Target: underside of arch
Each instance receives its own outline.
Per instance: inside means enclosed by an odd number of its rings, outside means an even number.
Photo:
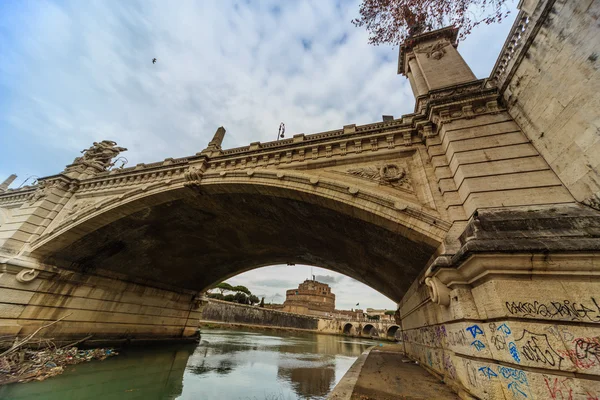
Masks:
[[[350,335],[353,331],[354,328],[352,324],[350,323],[346,323],[343,328],[343,333],[347,335]]]
[[[83,272],[110,271],[148,282],[154,282],[184,289],[203,290],[226,278],[257,267],[276,264],[306,264],[324,267],[352,277],[372,287],[398,302],[412,281],[421,271],[435,251],[437,240],[376,214],[344,202],[282,188],[267,188],[248,185],[208,185],[197,190],[182,187],[130,202],[93,216],[37,247],[32,253],[46,263]]]
[[[394,326],[390,326],[387,330],[386,335],[389,341],[390,340],[397,340],[396,335],[399,329],[399,326],[393,325]]]
[[[378,332],[376,328],[371,324],[368,324],[364,326],[362,330],[362,335],[365,336],[378,336]]]

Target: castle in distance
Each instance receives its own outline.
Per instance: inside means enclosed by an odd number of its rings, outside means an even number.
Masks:
[[[335,309],[335,294],[331,292],[330,285],[317,281],[313,275],[313,279],[307,279],[295,289],[290,289],[286,291],[286,299],[283,305],[270,305],[270,308],[292,313],[325,317],[330,317],[347,319],[352,320],[359,320],[376,316],[381,320],[393,320],[392,316],[387,314],[385,309],[379,310],[368,308],[364,311],[363,309],[339,310]]]
[[[300,314],[323,315],[329,315],[335,313],[335,294],[331,293],[331,288],[327,284],[316,281],[313,276],[312,280],[307,279],[299,285],[297,289],[290,289],[286,291],[286,299],[284,303],[282,311],[290,312]]]

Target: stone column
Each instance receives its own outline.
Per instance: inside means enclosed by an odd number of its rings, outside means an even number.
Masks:
[[[457,44],[456,40],[458,32],[456,28],[450,27],[410,37],[400,48],[400,54],[398,68],[398,73],[406,75],[411,71],[414,81],[414,86],[418,89],[416,96],[425,94],[429,91],[467,82],[474,81],[476,77],[457,50]]]
[[[427,94],[429,90],[419,67],[415,58],[413,56],[408,62],[410,68],[406,74],[408,78],[415,96],[416,97]]]
[[[199,153],[196,154],[200,155],[204,155],[209,157],[219,155],[223,153],[221,147],[224,136],[226,132],[225,128],[221,126],[217,130],[214,135],[212,140],[211,140],[206,148]]]
[[[15,174],[11,174],[5,181],[0,184],[0,192],[5,192],[9,189],[8,188],[17,177],[17,175]]]

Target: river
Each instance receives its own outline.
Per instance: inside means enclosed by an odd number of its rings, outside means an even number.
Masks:
[[[202,342],[198,345],[160,346],[125,349],[117,356],[101,361],[95,361],[68,367],[63,374],[45,381],[11,385],[0,387],[0,399],[80,400],[155,399],[283,400],[302,399],[324,399],[361,353],[376,342],[362,339],[304,333],[294,333],[221,330],[211,329],[202,331]]]

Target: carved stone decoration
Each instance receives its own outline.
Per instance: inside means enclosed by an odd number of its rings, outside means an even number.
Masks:
[[[16,276],[16,280],[21,283],[28,283],[32,281],[39,275],[39,271],[35,270],[36,269],[32,269],[30,270],[21,270]]]
[[[66,190],[70,189],[70,184],[64,181],[60,180],[55,180],[51,181],[44,181],[39,183],[35,192],[29,196],[28,201],[27,199],[27,204],[33,204],[42,199],[46,197],[50,193],[51,189],[55,188],[66,191]]]
[[[383,185],[397,186],[405,186],[409,185],[409,180],[405,168],[396,164],[390,164],[385,164],[381,166],[367,166],[365,167],[348,169],[346,172],[350,174],[358,176],[362,178],[371,180]]]
[[[38,201],[47,196],[48,192],[50,188],[45,182],[41,182],[38,187],[36,191],[32,194],[30,196],[27,202],[30,204],[32,204]]]
[[[83,156],[76,158],[72,165],[84,165],[88,167],[91,167],[99,171],[104,171],[114,165],[112,159],[118,155],[118,154],[127,150],[126,148],[117,146],[116,142],[108,140],[104,140],[100,142],[94,142],[90,148],[82,150]]]
[[[78,212],[80,212],[94,205],[96,203],[92,200],[84,200],[74,204],[65,214],[63,219],[66,219]]]
[[[450,289],[445,285],[436,277],[429,277],[425,279],[425,283],[428,287],[430,296],[432,301],[433,302],[439,305],[446,306],[450,305]]]
[[[437,99],[452,96],[465,94],[474,92],[478,91],[482,89],[481,85],[478,81],[477,83],[466,86],[438,91],[433,92],[429,96],[430,99]]]
[[[194,166],[190,166],[184,173],[184,177],[186,180],[185,186],[192,185],[198,185],[200,182],[202,178],[202,171]]]
[[[361,153],[362,149],[362,140],[355,140],[354,142],[355,148],[355,152],[357,153]]]
[[[388,149],[392,149],[395,147],[394,136],[392,133],[391,135],[387,135],[386,138]]]
[[[432,58],[438,60],[442,58],[445,54],[444,47],[450,45],[450,42],[443,40],[427,46],[419,46],[413,50],[417,53],[425,53],[428,58]]]

